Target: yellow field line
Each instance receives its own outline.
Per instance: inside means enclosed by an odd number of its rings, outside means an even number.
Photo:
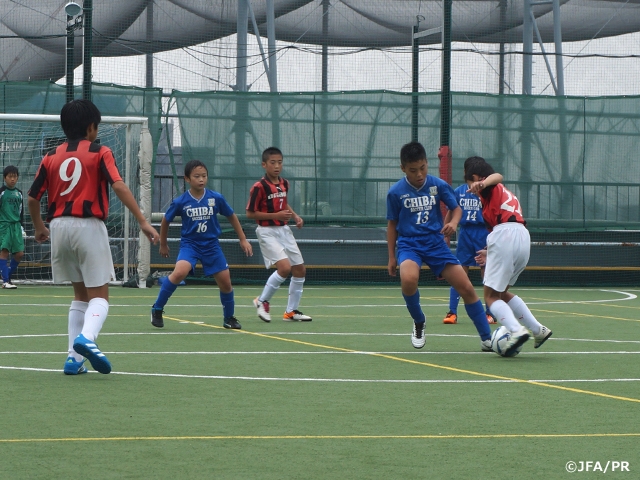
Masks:
[[[600,438],[623,437],[640,437],[640,433],[595,433],[591,434],[497,434],[457,435],[453,434],[447,435],[227,435],[175,436],[142,436],[120,437],[85,437],[14,439],[0,439],[0,443],[25,443],[48,442],[87,442],[130,441],[164,441],[187,440],[328,440],[344,440],[413,439],[506,439],[529,438]]]
[[[629,402],[640,403],[640,399],[629,397],[616,396],[598,392],[568,387],[529,380],[508,377],[452,367],[428,362],[423,362],[390,355],[372,352],[365,352],[341,347],[331,346],[271,335],[243,330],[233,330],[238,333],[303,345],[308,346],[325,349],[356,353],[377,357],[444,370],[459,373],[501,380],[506,380],[514,382],[540,386],[560,390],[590,395]],[[217,329],[222,329],[223,327],[202,323],[198,323],[172,317],[165,316],[164,318],[180,322]]]

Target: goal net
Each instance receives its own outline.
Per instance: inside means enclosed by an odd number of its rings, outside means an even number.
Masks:
[[[34,230],[27,208],[27,194],[44,154],[66,141],[58,115],[0,114],[0,157],[2,170],[9,165],[15,165],[19,171],[18,188],[22,191],[24,198],[26,236],[24,257],[12,279],[19,283],[52,282],[50,241],[40,244],[34,241]],[[98,142],[111,148],[122,178],[129,187],[147,217],[151,210],[151,168],[153,148],[146,117],[115,117],[103,116],[99,127]],[[118,283],[129,282],[135,278],[145,280],[149,274],[149,263],[150,245],[145,236],[140,234],[138,224],[130,213],[110,189],[109,214],[105,222],[108,230],[112,255]],[[42,216],[46,216],[46,193],[41,202]],[[145,286],[145,282],[141,281],[139,286]]]

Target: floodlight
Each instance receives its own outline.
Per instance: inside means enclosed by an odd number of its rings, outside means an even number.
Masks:
[[[66,14],[71,17],[74,17],[78,15],[82,12],[82,8],[78,3],[72,2],[70,2],[66,4],[64,9]]]

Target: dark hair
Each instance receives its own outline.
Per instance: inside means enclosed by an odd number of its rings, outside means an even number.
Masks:
[[[7,178],[6,177],[11,174],[16,174],[14,175],[19,176],[19,172],[17,167],[12,165],[9,165],[5,167],[3,173],[3,177]]]
[[[202,161],[198,160],[191,160],[185,165],[184,170],[184,176],[188,178],[193,170],[198,167],[202,167],[206,170],[208,175],[208,170],[206,166]]]
[[[282,152],[279,148],[272,146],[273,147],[269,147],[263,151],[262,156],[262,163],[266,163],[271,155],[278,155],[283,156]]]
[[[87,130],[92,123],[97,128],[101,121],[101,115],[99,110],[91,101],[83,99],[73,100],[63,106],[60,115],[61,126],[66,136],[69,140],[75,140],[84,139],[87,135]]]
[[[476,175],[481,178],[485,178],[494,173],[495,171],[492,166],[488,163],[481,157],[469,157],[465,162],[465,181],[473,181],[473,175]]]
[[[469,167],[470,164],[476,162],[486,162],[485,159],[479,156],[473,156],[466,159],[463,166],[463,169],[466,173],[466,171]]]
[[[427,160],[426,151],[422,144],[418,142],[411,142],[404,145],[401,149],[400,155],[401,163],[404,166],[409,163],[413,163],[422,160]]]

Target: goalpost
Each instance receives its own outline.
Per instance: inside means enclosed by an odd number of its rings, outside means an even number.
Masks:
[[[34,239],[34,230],[26,206],[27,194],[44,154],[66,141],[58,115],[12,114],[0,114],[0,171],[10,164],[16,166],[20,172],[17,186],[25,198],[25,256],[12,280],[16,279],[17,283],[40,282],[51,282],[50,243],[37,244]],[[98,142],[112,149],[121,176],[136,198],[146,218],[150,221],[151,207],[151,169],[153,154],[153,145],[148,126],[148,120],[144,117],[123,117],[103,116],[99,127]],[[150,271],[150,243],[144,234],[140,232],[138,224],[114,193],[110,190],[108,219],[104,220],[108,230],[112,254],[116,270],[117,283],[128,282],[136,273],[140,287],[145,287]],[[41,204],[44,219],[46,213],[46,197]]]

